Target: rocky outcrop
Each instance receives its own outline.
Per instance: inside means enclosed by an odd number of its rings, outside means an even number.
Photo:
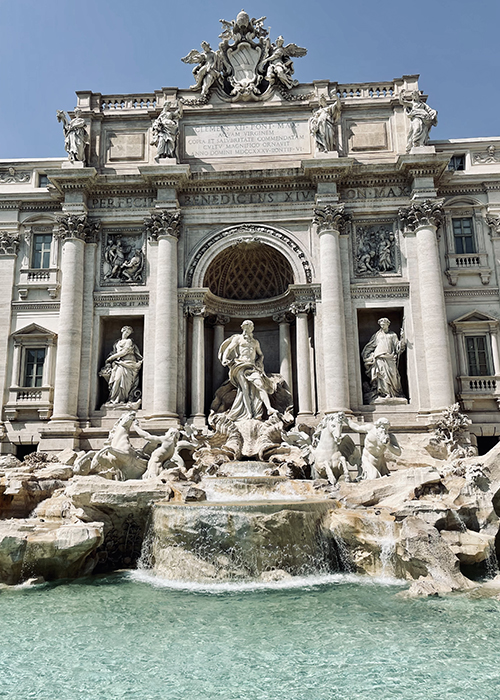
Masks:
[[[0,521],[0,581],[9,584],[15,584],[33,577],[42,577],[46,580],[62,578],[71,578],[91,574],[97,563],[97,551],[103,540],[103,523],[75,523],[45,522],[38,518]]]

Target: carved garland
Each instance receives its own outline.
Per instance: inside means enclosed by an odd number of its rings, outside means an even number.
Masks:
[[[269,235],[284,242],[298,257],[303,267],[307,283],[312,283],[312,271],[309,262],[301,249],[290,237],[283,233],[269,227],[250,224],[242,224],[232,229],[219,232],[210,238],[197,252],[191,263],[186,275],[186,286],[191,286],[195,270],[200,260],[207,251],[220,240],[231,235],[236,231],[243,233],[261,233]]]

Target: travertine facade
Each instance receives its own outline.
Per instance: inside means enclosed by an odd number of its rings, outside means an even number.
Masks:
[[[500,435],[500,361],[498,338],[500,311],[500,138],[427,141],[436,114],[418,91],[417,75],[386,82],[340,85],[329,80],[296,85],[291,64],[306,51],[279,38],[272,45],[260,21],[239,16],[233,23],[226,23],[218,51],[207,45],[185,57],[197,70],[194,89],[165,89],[137,96],[77,92],[79,111],[71,121],[62,116],[69,158],[0,162],[0,396],[6,437],[1,441],[2,451],[98,447],[127,404],[154,433],[187,421],[204,427],[214,395],[227,374],[216,356],[222,341],[239,332],[243,319],[253,320],[268,372],[281,373],[291,389],[297,422],[316,423],[322,414],[343,410],[369,422],[385,416],[398,433],[424,432],[440,410],[458,400],[473,421],[472,430],[479,438]],[[387,318],[396,337],[405,336],[397,360],[404,398],[376,395],[360,353],[379,328],[378,320]],[[126,405],[108,359],[116,352],[128,353],[130,394]]]

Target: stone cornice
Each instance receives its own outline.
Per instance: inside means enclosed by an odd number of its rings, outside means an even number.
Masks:
[[[320,158],[316,159],[304,160],[301,163],[304,175],[314,183],[326,181],[340,182],[348,176],[355,164],[355,160],[351,158]]]
[[[139,170],[143,178],[154,188],[179,188],[190,179],[191,173],[190,166],[186,164],[171,164],[152,166],[140,166]]]
[[[62,194],[71,191],[83,191],[87,193],[95,181],[97,174],[96,168],[91,167],[87,167],[79,169],[60,169],[56,171],[47,169],[46,174],[51,184]]]
[[[396,165],[396,170],[401,172],[412,178],[419,177],[432,177],[437,179],[445,172],[449,162],[449,154],[407,154],[399,156]]]

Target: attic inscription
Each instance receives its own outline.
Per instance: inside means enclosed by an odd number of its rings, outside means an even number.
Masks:
[[[315,198],[315,190],[294,190],[290,191],[260,192],[258,191],[246,192],[233,192],[217,194],[181,194],[179,198],[180,203],[185,206],[209,206],[232,205],[263,204],[283,203],[290,202],[296,203],[303,202],[314,202]]]
[[[307,122],[293,121],[283,121],[281,122],[268,122],[215,125],[185,126],[184,133],[184,152],[187,157],[198,158],[229,157],[271,155],[305,154],[310,152],[310,138]]]

